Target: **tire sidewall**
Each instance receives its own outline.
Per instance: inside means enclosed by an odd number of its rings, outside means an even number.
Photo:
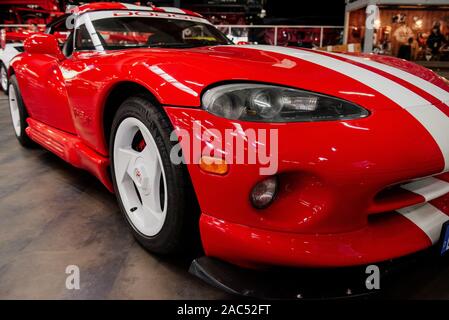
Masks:
[[[147,100],[140,97],[134,97],[128,99],[120,106],[113,121],[110,140],[110,144],[111,171],[114,188],[120,208],[126,220],[134,235],[143,246],[152,251],[158,253],[171,253],[177,250],[180,246],[180,236],[183,232],[183,228],[186,208],[186,201],[183,189],[183,168],[173,164],[170,160],[170,151],[173,145],[170,139],[170,135],[172,128],[165,114]],[[114,145],[116,132],[122,122],[128,118],[135,118],[142,122],[148,129],[157,145],[161,158],[166,180],[167,190],[165,195],[167,198],[167,212],[164,224],[158,234],[151,236],[147,236],[141,233],[134,225],[128,215],[123,205],[115,177],[114,164]]]
[[[6,88],[7,89],[3,88],[4,87],[0,85],[0,90],[4,92],[6,94],[8,94],[9,88],[9,83],[10,83],[7,79]],[[6,78],[7,76],[7,69],[3,62],[0,62],[0,72],[3,70],[5,70]],[[2,81],[1,74],[1,72],[0,75],[0,81]]]
[[[34,144],[27,134],[26,131],[28,124],[25,120],[29,117],[25,107],[19,88],[16,77],[12,75],[9,81],[9,86],[13,86],[15,91],[20,119],[20,133],[21,134],[17,135],[14,128],[14,123],[13,125],[12,120],[11,109],[9,105],[11,123],[13,130],[15,135],[18,140],[23,146],[28,147],[34,146]],[[9,100],[8,103],[9,104]]]

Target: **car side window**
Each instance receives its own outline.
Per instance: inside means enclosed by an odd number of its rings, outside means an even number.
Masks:
[[[66,22],[68,16],[64,16],[55,21],[54,23],[50,25],[49,30],[48,28],[47,33],[55,35],[61,47],[66,41],[67,41],[70,35],[72,30],[68,30]]]
[[[85,25],[83,24],[78,28],[76,32],[75,49],[78,50],[95,50],[95,46],[93,45],[92,40],[87,29]]]
[[[63,45],[62,50],[63,54],[67,57],[70,57],[72,54],[74,49],[73,46],[73,38],[74,34],[73,31],[72,31],[67,39]]]
[[[73,29],[68,28],[67,20],[69,17],[69,15],[64,15],[53,22],[49,25],[46,32],[55,36],[64,55],[68,57],[72,54],[73,50]]]

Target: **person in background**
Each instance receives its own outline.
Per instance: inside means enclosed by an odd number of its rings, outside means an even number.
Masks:
[[[411,48],[411,61],[415,61],[418,60],[418,56],[420,51],[420,46],[418,40],[419,39],[411,38],[411,44],[410,42]]]
[[[407,44],[404,44],[400,46],[398,53],[398,58],[404,59],[410,61],[412,57],[412,45],[414,41],[415,40],[411,37],[410,37],[407,42]]]
[[[434,57],[438,57],[441,48],[443,44],[445,39],[441,33],[439,26],[434,26],[436,27],[433,27],[432,31],[427,40],[427,46],[431,53]]]
[[[418,33],[417,41],[419,46],[424,48],[426,45],[426,40],[427,42],[426,38],[422,32]]]

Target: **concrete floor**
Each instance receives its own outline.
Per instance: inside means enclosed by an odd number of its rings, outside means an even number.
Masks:
[[[189,262],[158,257],[145,251],[134,241],[121,216],[114,197],[94,178],[87,173],[71,167],[57,157],[43,149],[26,150],[20,147],[13,134],[6,96],[0,94],[0,299],[213,299],[226,299],[230,296],[203,283],[187,272]],[[383,296],[387,298],[400,298],[449,299],[449,266],[447,262],[424,264],[401,273],[394,285],[384,292]],[[81,275],[81,290],[67,290],[65,286],[66,277],[65,270],[68,265],[78,265]]]
[[[43,149],[26,150],[20,147],[13,134],[6,96],[0,93],[0,299],[36,299],[172,299],[209,299],[228,298],[226,294],[209,286],[188,273],[189,261],[170,260],[149,254],[136,243],[127,228],[119,211],[115,198],[94,178],[86,172],[74,168]],[[68,265],[76,265],[80,268],[81,290],[67,290],[65,286],[66,277],[65,270]]]

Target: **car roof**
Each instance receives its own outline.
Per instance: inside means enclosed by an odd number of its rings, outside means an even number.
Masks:
[[[95,3],[90,3],[68,8],[66,13],[74,13],[81,14],[86,12],[108,10],[125,10],[148,11],[161,12],[177,14],[188,15],[198,17],[204,17],[198,13],[189,10],[172,7],[166,7],[144,6],[140,6],[126,3],[112,2],[97,2]]]

